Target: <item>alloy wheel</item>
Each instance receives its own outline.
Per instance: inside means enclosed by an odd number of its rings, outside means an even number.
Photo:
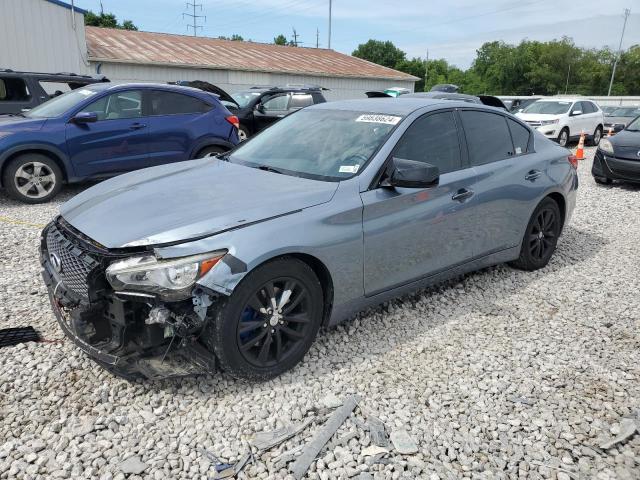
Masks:
[[[238,133],[239,141],[242,142],[246,140],[247,140],[248,137],[246,132],[243,128],[239,128],[241,129],[238,129]]]
[[[597,146],[599,143],[601,139],[601,134],[602,136],[601,130],[598,128],[595,133],[593,138],[593,142],[594,146]]]
[[[52,170],[44,163],[34,161],[22,164],[16,171],[14,177],[14,183],[17,190],[26,197],[33,198],[42,198],[49,194],[56,186],[56,176]]]
[[[544,260],[554,248],[558,233],[557,224],[558,220],[555,212],[551,209],[542,209],[538,214],[532,226],[529,236],[529,251],[532,257],[538,260]]]
[[[568,134],[566,130],[564,130],[560,133],[559,140],[559,145],[563,147],[564,147],[567,145],[568,141]]]
[[[237,329],[237,341],[240,352],[246,361],[258,367],[268,367],[279,363],[286,359],[299,345],[305,341],[312,326],[310,311],[310,295],[306,287],[296,279],[288,277],[284,277],[269,281],[252,294],[241,314]]]

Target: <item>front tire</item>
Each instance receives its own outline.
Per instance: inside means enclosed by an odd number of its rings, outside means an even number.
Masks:
[[[209,146],[211,147],[206,147],[199,151],[195,158],[197,159],[204,158],[210,156],[215,156],[226,151],[224,148],[216,146]]]
[[[19,155],[7,165],[3,175],[3,184],[9,196],[24,203],[32,204],[45,203],[57,195],[62,186],[63,176],[62,171],[55,161],[45,155],[34,153]]]
[[[557,141],[560,146],[565,147],[568,145],[569,141],[569,129],[565,126],[560,132],[558,136]]]
[[[312,269],[302,261],[292,258],[283,258],[269,262],[249,273],[235,289],[232,295],[220,303],[213,316],[209,319],[202,338],[207,346],[216,356],[222,369],[233,377],[254,380],[264,380],[277,376],[290,369],[300,362],[311,346],[321,325],[323,314],[323,301],[322,286]]]
[[[522,244],[520,255],[516,261],[512,262],[512,266],[523,270],[530,271],[536,270],[546,266],[551,258],[556,248],[562,225],[561,213],[557,203],[552,199],[547,197],[537,206],[531,217],[526,229]]]

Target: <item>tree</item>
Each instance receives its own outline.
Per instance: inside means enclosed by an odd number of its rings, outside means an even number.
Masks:
[[[274,44],[278,45],[289,46],[296,46],[295,42],[292,40],[287,40],[286,36],[282,34],[281,34],[274,38]]]
[[[406,53],[395,46],[392,42],[375,40],[372,39],[363,44],[360,44],[352,54],[352,55],[389,68],[395,68],[400,62],[404,61],[406,57]]]
[[[231,37],[221,36],[218,37],[218,38],[223,40],[240,41],[244,41],[244,39],[241,35],[237,34],[233,34]]]
[[[122,24],[119,24],[115,15],[111,13],[107,13],[101,12],[99,15],[89,10],[85,15],[85,25],[92,26],[129,30],[138,30],[137,26],[130,20],[124,20]]]

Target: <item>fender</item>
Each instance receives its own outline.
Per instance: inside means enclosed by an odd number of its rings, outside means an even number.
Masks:
[[[53,145],[44,143],[22,143],[5,150],[0,153],[0,172],[4,167],[7,159],[21,152],[25,151],[39,150],[48,152],[57,157],[57,158],[62,164],[63,170],[63,174],[69,183],[79,180],[75,175],[75,172],[72,164],[67,155],[64,151]],[[0,187],[1,185],[1,176],[0,178]]]
[[[200,139],[196,141],[189,154],[189,158],[191,159],[195,158],[195,155],[201,150],[206,147],[212,146],[216,146],[223,147],[230,150],[236,146],[233,143],[216,137],[206,137]]]

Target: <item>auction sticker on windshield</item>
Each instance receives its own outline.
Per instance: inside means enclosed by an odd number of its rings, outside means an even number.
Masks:
[[[400,121],[402,117],[389,115],[371,114],[366,114],[359,116],[356,120],[356,122],[378,123],[382,124],[395,125]]]

